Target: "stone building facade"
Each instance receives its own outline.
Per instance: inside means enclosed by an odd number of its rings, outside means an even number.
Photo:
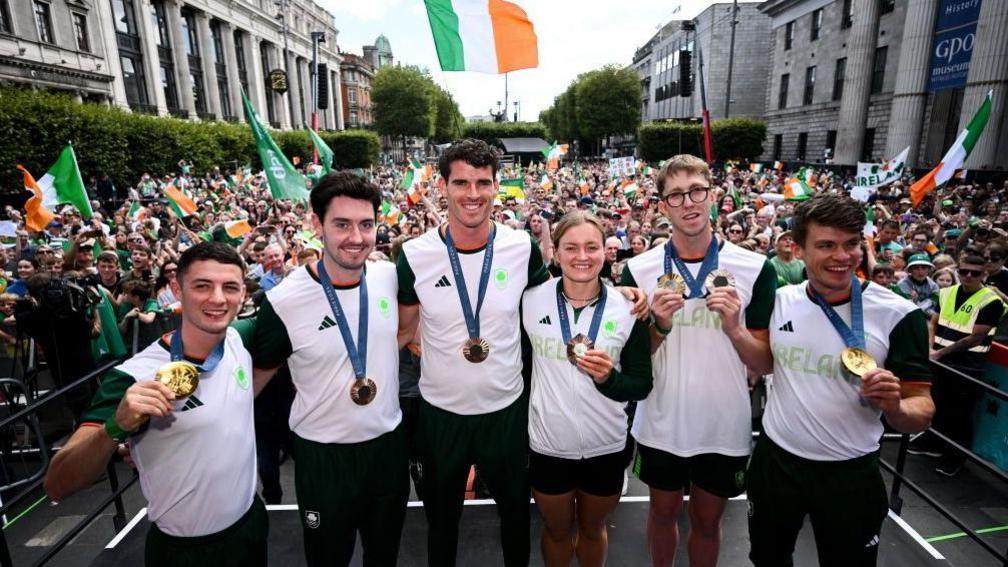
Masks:
[[[311,121],[312,32],[324,32],[325,42],[318,45],[319,74],[328,79],[327,109],[319,112],[320,129],[342,129],[340,62],[333,16],[310,0],[283,0],[279,6],[271,0],[0,0],[0,63],[0,81],[70,92],[80,100],[100,101],[137,112],[205,120],[244,120],[240,92],[244,90],[261,118],[277,128],[298,128]],[[268,74],[275,69],[286,69],[288,92],[281,94],[273,89]]]

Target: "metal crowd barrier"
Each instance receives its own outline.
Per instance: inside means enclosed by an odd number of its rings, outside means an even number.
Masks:
[[[895,466],[880,458],[880,466],[893,475],[893,481],[891,486],[889,507],[897,514],[901,512],[903,501],[900,492],[904,486],[953,524],[1001,563],[1004,567],[1008,567],[1008,551],[1002,553],[973,529],[919,485],[906,477],[904,471],[909,441],[909,434],[900,434],[899,439],[899,447]],[[1008,473],[978,455],[969,449],[953,441],[949,437],[930,427],[929,432],[984,469],[1008,485]],[[1002,400],[1008,402],[1008,393],[992,386],[983,381],[970,376],[939,361],[931,361],[933,365],[945,371],[943,378],[954,376],[965,381],[971,386],[978,388],[984,392]]]

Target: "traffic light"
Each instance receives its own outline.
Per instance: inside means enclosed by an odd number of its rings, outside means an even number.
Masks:
[[[324,110],[328,109],[329,103],[328,69],[326,64],[320,63],[317,66],[318,71],[317,84],[317,109]]]
[[[691,96],[693,87],[691,79],[691,51],[687,50],[679,50],[679,94],[682,98]]]

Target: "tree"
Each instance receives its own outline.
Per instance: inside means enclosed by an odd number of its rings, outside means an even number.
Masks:
[[[433,136],[437,109],[436,99],[431,81],[415,67],[383,67],[376,73],[372,82],[371,95],[375,130],[382,135],[401,137],[405,151],[405,137],[410,136],[427,138]]]
[[[632,70],[610,65],[597,70],[589,72],[579,77],[575,91],[577,126],[580,134],[584,137],[595,140],[617,134],[633,133],[640,124],[640,85],[638,75]]]
[[[465,120],[451,94],[431,82],[436,102],[436,112],[433,138],[436,143],[446,143],[459,139],[462,134],[462,125]]]

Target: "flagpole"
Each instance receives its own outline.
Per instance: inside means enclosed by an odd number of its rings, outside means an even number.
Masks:
[[[698,68],[702,107],[703,137],[705,156],[705,160],[710,164],[713,160],[710,125],[710,118],[707,104],[703,65],[702,51],[699,40],[698,34],[694,34],[698,59]]]

